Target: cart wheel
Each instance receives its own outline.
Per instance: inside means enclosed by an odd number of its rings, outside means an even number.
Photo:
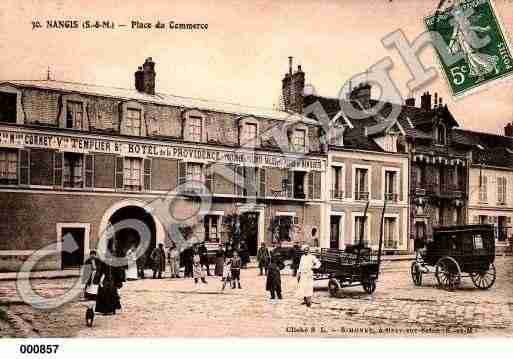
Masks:
[[[493,263],[491,263],[489,268],[487,271],[474,273],[470,273],[471,278],[474,284],[477,288],[485,290],[490,288],[494,283],[496,279],[496,269]]]
[[[328,288],[330,296],[335,297],[338,291],[341,287],[339,282],[337,279],[333,278],[329,279]]]
[[[436,270],[435,275],[439,286],[445,289],[453,289],[461,283],[461,273],[460,268],[457,262],[451,257],[446,256],[439,259],[436,265]]]
[[[369,279],[366,281],[362,282],[363,289],[364,289],[366,293],[371,294],[375,291],[376,287],[376,280],[374,279]]]
[[[411,274],[413,282],[416,286],[421,286],[422,284],[422,272],[419,270],[417,262],[413,262],[411,266]]]

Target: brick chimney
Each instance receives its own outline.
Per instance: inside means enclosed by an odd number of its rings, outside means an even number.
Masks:
[[[371,89],[371,85],[367,83],[361,83],[351,91],[350,96],[350,100],[355,100],[357,101],[366,109],[370,108]]]
[[[155,78],[156,80],[155,63],[149,56],[141,67],[140,65],[138,69],[135,73],[135,87],[137,91],[153,95],[155,94]]]
[[[504,131],[505,136],[512,137],[513,137],[513,122],[510,122],[505,126]]]
[[[300,64],[297,68],[296,72],[293,72],[293,58],[289,56],[289,71],[284,76],[282,80],[282,93],[284,109],[291,112],[302,113],[304,104],[303,99],[304,90],[305,86],[305,74],[302,70]]]
[[[424,92],[424,93],[421,97],[421,108],[427,111],[431,110],[432,103],[431,100],[431,94],[428,92]]]

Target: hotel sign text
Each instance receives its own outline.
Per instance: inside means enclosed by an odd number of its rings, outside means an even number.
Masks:
[[[228,163],[234,164],[312,170],[323,171],[323,165],[321,160],[301,157],[250,152],[193,147],[182,145],[146,143],[141,141],[115,140],[85,136],[60,135],[20,131],[0,130],[0,146],[23,148],[43,148],[53,150],[84,153],[105,153],[123,156],[146,157],[156,157],[192,161]]]

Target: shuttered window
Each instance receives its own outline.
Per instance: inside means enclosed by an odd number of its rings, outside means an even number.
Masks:
[[[5,184],[18,184],[18,150],[0,150],[0,183]]]
[[[143,170],[144,178],[143,176],[144,190],[146,191],[150,191],[151,189],[151,176],[152,164],[152,160],[150,159],[144,159],[143,162]]]
[[[212,165],[208,165],[210,166],[205,167],[205,185],[208,190],[212,193],[215,193],[215,183],[214,170],[214,166]]]
[[[116,158],[115,177],[115,188],[119,190],[124,188],[124,158],[122,157],[118,157]]]
[[[64,153],[62,152],[55,152],[54,155],[54,186],[63,186],[63,177],[64,157]]]
[[[139,158],[124,158],[123,184],[125,189],[131,191],[140,191],[142,187],[142,160]]]
[[[497,204],[501,205],[506,204],[507,184],[507,178],[505,177],[498,177],[497,180]]]
[[[485,176],[481,176],[480,181],[479,194],[479,198],[480,202],[487,202],[487,177]]]
[[[266,189],[266,172],[265,168],[260,168],[258,172],[259,174],[259,184],[260,188],[259,189],[259,193],[258,193],[260,197],[266,197],[267,192]]]
[[[94,156],[92,155],[86,154],[88,155],[84,155],[85,159],[85,187],[88,188],[93,188],[94,186]]]
[[[30,154],[28,150],[19,150],[18,155],[19,153],[19,184],[22,185],[29,185],[30,183]]]
[[[66,128],[79,129],[83,129],[83,116],[84,118],[83,109],[83,103],[75,101],[66,101]]]
[[[126,114],[126,125],[125,123],[126,130],[126,134],[137,136],[141,136],[141,110],[137,109],[128,108]]]

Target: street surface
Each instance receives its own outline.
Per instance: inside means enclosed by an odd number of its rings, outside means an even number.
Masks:
[[[40,336],[77,337],[178,336],[182,337],[257,336],[419,336],[430,335],[513,336],[513,257],[497,257],[497,281],[491,289],[484,291],[474,288],[470,278],[464,278],[460,288],[451,292],[436,288],[434,276],[424,277],[423,287],[414,287],[409,272],[410,261],[385,262],[376,292],[368,296],[361,287],[345,288],[334,299],[327,293],[327,282],[317,282],[313,305],[310,309],[300,304],[301,300],[295,297],[296,279],[286,270],[282,273],[283,300],[271,301],[265,289],[265,277],[260,277],[254,267],[241,272],[242,289],[227,289],[222,293],[220,278],[208,276],[208,284],[195,286],[192,279],[149,279],[127,282],[120,291],[123,309],[114,316],[96,316],[93,328],[86,327],[84,318],[86,306],[93,302],[76,301],[50,311],[35,310],[21,301],[16,292],[15,281],[0,281],[0,336],[35,337]],[[37,279],[32,281],[37,291],[45,296],[53,296],[66,290],[77,278],[60,279]]]

